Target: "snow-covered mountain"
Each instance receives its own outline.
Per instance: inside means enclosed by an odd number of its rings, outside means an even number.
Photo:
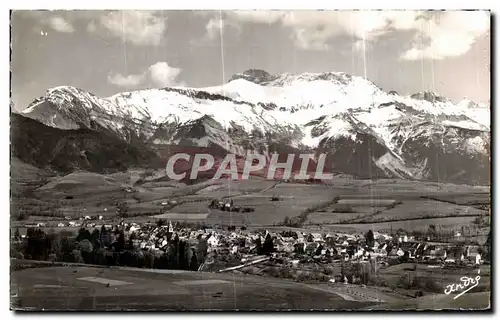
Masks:
[[[58,87],[48,90],[45,95],[34,101],[20,114],[55,130],[97,132],[121,141],[124,145],[158,151],[173,145],[212,147],[243,155],[249,148],[267,154],[273,151],[299,152],[303,150],[313,150],[329,154],[327,162],[331,170],[366,177],[392,177],[480,184],[489,184],[490,107],[464,100],[456,104],[432,92],[422,92],[407,96],[401,96],[394,92],[385,92],[369,80],[339,72],[270,75],[263,70],[249,70],[232,77],[229,82],[221,86],[202,88],[172,88],[152,89],[121,93],[107,98],[100,98],[88,92],[72,87]]]

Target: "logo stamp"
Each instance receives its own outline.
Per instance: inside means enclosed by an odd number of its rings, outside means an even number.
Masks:
[[[445,290],[444,291],[445,294],[448,295],[456,292],[460,292],[453,298],[456,299],[479,285],[479,281],[481,278],[480,274],[480,270],[478,270],[478,275],[474,278],[467,276],[461,277],[460,279],[461,283],[459,283],[447,285]]]

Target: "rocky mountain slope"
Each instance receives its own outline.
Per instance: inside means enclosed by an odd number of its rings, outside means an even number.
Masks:
[[[490,110],[488,106],[464,100],[456,104],[432,92],[424,92],[402,97],[395,92],[387,93],[368,80],[338,72],[271,75],[261,70],[249,70],[234,76],[228,83],[221,86],[197,89],[191,88],[163,88],[121,93],[107,98],[100,98],[86,91],[72,87],[57,87],[49,90],[19,114],[12,115],[12,153],[25,162],[68,172],[77,169],[101,172],[121,170],[132,166],[155,167],[164,166],[169,155],[180,146],[209,148],[221,156],[229,152],[244,156],[247,150],[257,151],[268,156],[274,152],[283,153],[311,151],[327,153],[327,170],[366,178],[389,177],[484,185],[490,183]]]

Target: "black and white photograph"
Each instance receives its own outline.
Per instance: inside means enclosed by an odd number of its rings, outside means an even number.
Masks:
[[[271,311],[492,311],[491,136],[491,106],[492,12],[488,10],[284,10],[129,10],[22,10],[10,10],[10,216],[9,225],[10,311]]]

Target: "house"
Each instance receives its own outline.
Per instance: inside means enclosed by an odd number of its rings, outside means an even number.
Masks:
[[[305,251],[307,244],[303,242],[299,243],[295,243],[294,246],[294,251],[298,253],[305,253]]]
[[[311,233],[312,239],[315,242],[319,242],[323,241],[323,238],[321,234],[319,233]]]
[[[468,246],[466,252],[466,258],[470,261],[477,265],[481,264],[482,262],[482,258],[480,253],[479,252],[479,247],[477,246]]]
[[[140,228],[139,226],[131,226],[129,230],[130,233],[135,232],[141,229]]]
[[[391,236],[377,232],[374,232],[374,238],[376,239],[385,240],[383,241],[391,240],[392,238],[392,236]]]
[[[353,256],[355,257],[353,258],[359,258],[363,256],[365,251],[363,251],[365,250],[361,248],[355,251]]]
[[[216,236],[212,235],[210,235],[207,239],[207,244],[211,247],[215,247],[219,245],[219,241]]]
[[[306,250],[304,250],[307,255],[316,255],[316,253],[318,249],[320,246],[320,244],[316,242],[312,242],[314,243],[310,243],[306,244],[305,249]]]
[[[386,256],[388,255],[387,250],[387,244],[382,244],[384,245],[377,247],[379,248],[374,249],[372,253],[371,251],[371,255],[375,257],[380,256]]]
[[[447,254],[446,250],[442,249],[437,249],[439,250],[436,250],[434,254],[435,258],[435,259],[440,260],[446,261],[444,260],[447,258]]]
[[[463,254],[457,251],[453,252],[454,251],[448,251],[445,260],[443,261],[447,264],[453,264],[458,262],[464,260],[462,260]]]
[[[392,258],[396,258],[404,256],[404,251],[400,248],[393,247],[391,251],[387,254],[387,256]]]
[[[160,246],[163,248],[167,246],[168,243],[166,239],[162,239],[164,240],[162,241]]]
[[[401,244],[401,249],[406,253],[408,253],[408,257],[412,259],[418,258],[417,257],[417,253],[418,249],[421,245],[420,243],[416,242],[403,242],[402,246]]]
[[[64,227],[65,226],[64,223],[60,223],[56,226],[60,227]]]
[[[422,257],[424,254],[425,249],[427,245],[424,243],[419,243],[418,247],[416,249],[415,253],[415,257],[418,258]]]

